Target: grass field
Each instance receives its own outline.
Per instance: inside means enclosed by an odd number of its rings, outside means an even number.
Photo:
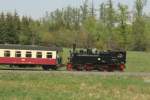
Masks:
[[[21,72],[1,71],[0,74],[0,100],[150,100],[150,77],[144,77],[115,76],[109,76],[89,75],[77,75],[61,73],[45,72]]]
[[[127,65],[126,63],[127,68],[126,71],[131,72],[150,72],[150,53],[146,52],[127,52]]]
[[[127,52],[127,56],[126,71],[129,72],[150,72],[150,52],[137,52],[129,51]],[[65,49],[62,51],[64,51],[63,55],[64,61],[65,64],[67,61],[67,57],[69,56],[68,51],[69,53],[69,49]]]

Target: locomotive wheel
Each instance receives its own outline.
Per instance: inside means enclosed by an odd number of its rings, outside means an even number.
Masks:
[[[91,64],[85,64],[85,70],[87,71],[91,71],[93,69],[93,65]]]
[[[101,65],[99,69],[98,67],[97,70],[102,72],[105,71],[103,67],[102,69]]]
[[[98,69],[98,70],[103,72],[107,72],[109,67],[108,65],[101,65]]]
[[[43,65],[43,67],[42,65],[43,70],[49,70],[50,68],[50,66]]]
[[[84,69],[82,65],[78,64],[80,65],[76,65],[76,70],[78,71],[82,71]]]
[[[66,67],[67,71],[72,71],[72,67],[73,67],[71,63],[68,63],[67,65],[67,69]]]
[[[122,64],[121,63],[119,71],[124,72],[125,66],[126,65]]]
[[[107,71],[109,72],[113,72],[114,70],[115,65],[109,65]]]

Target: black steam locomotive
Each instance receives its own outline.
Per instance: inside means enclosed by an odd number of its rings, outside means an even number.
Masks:
[[[70,51],[70,55],[68,64],[67,65],[67,70],[70,71],[74,70],[81,71],[85,70],[88,71],[96,70],[103,71],[110,71],[108,72],[117,71],[124,71],[125,67],[126,59],[126,52],[124,51],[100,51],[102,52],[95,50],[88,49],[86,50],[78,50],[80,51],[75,50],[76,46],[74,44],[73,49],[73,51]]]

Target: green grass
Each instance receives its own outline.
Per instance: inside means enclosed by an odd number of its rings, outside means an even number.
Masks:
[[[56,73],[48,72],[50,73],[36,72],[4,72],[0,71],[0,99],[3,100],[150,100],[150,85],[149,80],[150,82],[150,77],[139,77],[119,76],[110,76],[88,75],[77,75],[60,73]]]
[[[150,53],[146,52],[127,52],[127,65],[126,63],[127,68],[126,71],[131,72],[150,72]]]

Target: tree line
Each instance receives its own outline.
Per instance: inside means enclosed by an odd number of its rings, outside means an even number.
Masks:
[[[59,9],[54,10],[56,11],[50,12],[46,12],[45,16],[39,20],[35,20],[29,17],[25,16],[20,17],[16,12],[12,13],[8,13],[0,12],[0,44],[14,44],[37,45],[41,45],[48,46],[52,45],[64,47],[71,47],[73,43],[77,43],[78,47],[89,48],[97,48],[102,50],[115,49],[133,50],[140,51],[150,51],[150,16],[144,13],[143,10],[147,2],[146,0],[135,0],[134,10],[130,15],[129,6],[119,3],[117,7],[118,8],[114,7],[112,0],[107,0],[107,2],[101,3],[98,8],[95,8],[93,3],[89,3],[89,1],[85,0],[82,5],[78,8],[73,7],[69,6],[65,8]]]

